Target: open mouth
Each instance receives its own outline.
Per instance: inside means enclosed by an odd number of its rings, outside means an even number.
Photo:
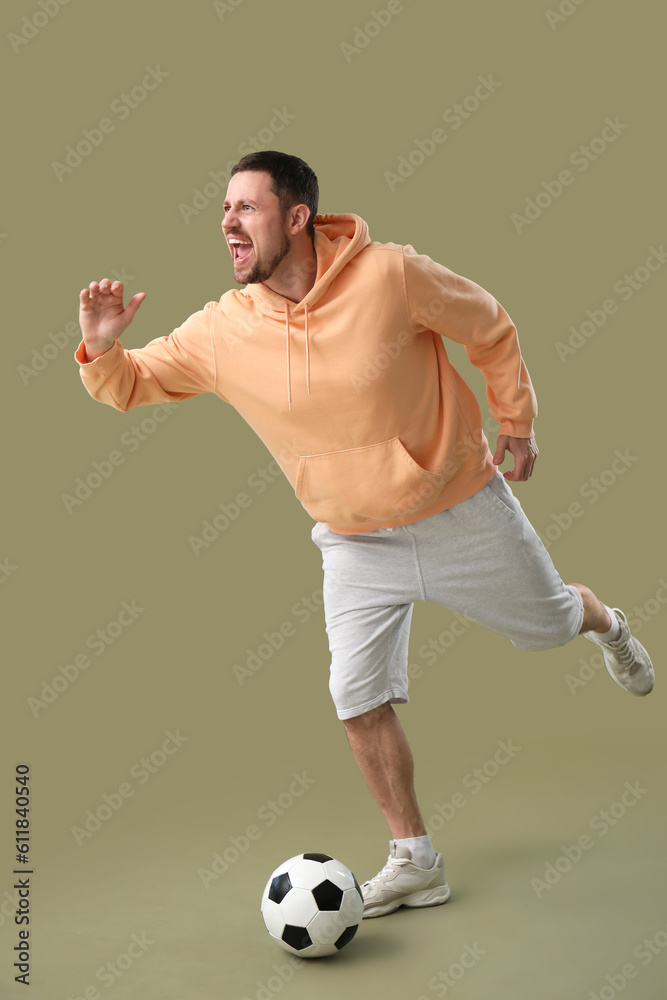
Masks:
[[[245,241],[238,241],[233,238],[229,242],[233,257],[234,262],[241,262],[249,258],[253,251],[252,244]]]

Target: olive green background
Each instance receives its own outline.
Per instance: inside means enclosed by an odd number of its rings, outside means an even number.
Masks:
[[[0,884],[0,988],[3,997],[214,1000],[265,997],[415,1000],[440,996],[526,1000],[600,996],[660,1000],[667,978],[663,656],[665,623],[664,462],[665,272],[657,268],[625,302],[614,283],[637,270],[667,236],[664,190],[664,13],[650,1],[562,4],[573,12],[552,26],[540,3],[352,3],[260,2],[102,5],[71,0],[15,51],[11,39],[41,7],[12,1],[3,6],[4,175],[0,245],[4,294],[2,616],[4,638]],[[604,601],[634,615],[659,677],[650,699],[633,699],[611,681],[584,640],[542,653],[518,652],[502,637],[473,626],[454,639],[451,612],[423,602],[415,606],[410,646],[411,702],[397,709],[414,751],[418,797],[453,891],[448,905],[364,922],[352,943],[335,958],[295,966],[266,933],[258,909],[263,886],[277,864],[302,850],[333,853],[364,881],[387,860],[389,830],[356,768],[328,691],[329,655],[321,605],[321,559],[309,536],[313,522],[282,475],[260,492],[251,486],[273,457],[235,411],[210,394],[191,399],[135,435],[154,407],[122,413],[88,396],[75,363],[79,289],[113,276],[147,297],[122,342],[131,349],[163,335],[236,283],[220,229],[225,185],[214,185],[187,222],[182,207],[245,151],[244,140],[260,133],[263,146],[297,154],[311,164],[320,181],[320,212],[358,212],[375,240],[406,243],[491,290],[514,320],[539,401],[536,435],[540,454],[532,480],[512,486],[565,580],[588,583]],[[20,761],[32,767],[31,992],[13,981],[13,772]],[[575,181],[519,233],[511,217],[568,166]],[[188,540],[242,491],[253,502],[198,555]],[[555,347],[610,297],[619,309],[563,361]],[[115,126],[80,164],[58,178],[54,165],[106,116]],[[448,137],[392,191],[385,177],[439,126]],[[233,669],[288,621],[294,633],[241,685]],[[68,511],[64,498],[115,450],[123,460],[89,497]],[[489,74],[499,86],[457,129],[442,118]],[[133,601],[143,610],[99,656],[86,643]],[[569,156],[601,135],[607,117],[629,126],[581,171]],[[157,66],[168,75],[124,118],[109,109]],[[73,832],[123,785],[131,795],[79,846]],[[91,664],[36,713],[29,706],[85,651]],[[469,774],[492,761],[501,740],[522,748],[473,794]],[[446,348],[474,389],[488,422],[483,380],[456,344]],[[594,845],[569,867],[564,851],[586,834]],[[159,756],[167,730],[188,738],[176,753]],[[297,799],[288,791],[296,771],[312,783]],[[644,790],[635,804],[619,806],[627,782]],[[134,936],[151,942],[135,960],[124,959]],[[421,647],[441,635],[442,651],[433,664]],[[447,821],[440,817],[457,791],[466,801]],[[562,871],[549,888],[534,888],[556,862]],[[633,458],[621,473],[610,472],[617,449]],[[276,108],[295,117],[271,134]],[[466,946],[480,956],[460,977]],[[566,510],[578,501],[581,513],[564,531]],[[615,818],[602,834],[598,813],[611,808]],[[136,770],[152,754],[154,774]],[[116,974],[98,972],[121,957]],[[580,669],[591,679],[571,687]]]

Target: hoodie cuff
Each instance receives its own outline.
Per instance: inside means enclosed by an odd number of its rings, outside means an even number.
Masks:
[[[529,438],[534,437],[533,420],[505,420],[500,423],[498,434],[512,437],[525,438]]]
[[[87,355],[83,338],[73,356],[80,366],[82,378],[89,374],[98,374],[109,375],[120,361],[124,353],[124,349],[120,341],[116,339],[111,347],[104,353],[92,361],[86,361]]]

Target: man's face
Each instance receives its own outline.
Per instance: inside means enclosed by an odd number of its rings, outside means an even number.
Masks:
[[[291,240],[287,232],[287,222],[280,209],[278,198],[270,189],[271,177],[266,171],[241,171],[230,179],[223,208],[222,230],[232,255],[235,280],[242,284],[256,283],[266,281],[290,251]],[[230,243],[235,237],[251,244],[248,246]]]

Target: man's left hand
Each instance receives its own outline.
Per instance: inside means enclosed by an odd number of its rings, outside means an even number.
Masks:
[[[513,437],[505,435],[499,435],[493,461],[498,467],[504,460],[506,451],[510,451],[515,460],[514,469],[510,472],[502,473],[505,479],[515,481],[526,481],[532,475],[538,451],[534,437],[526,438]]]

